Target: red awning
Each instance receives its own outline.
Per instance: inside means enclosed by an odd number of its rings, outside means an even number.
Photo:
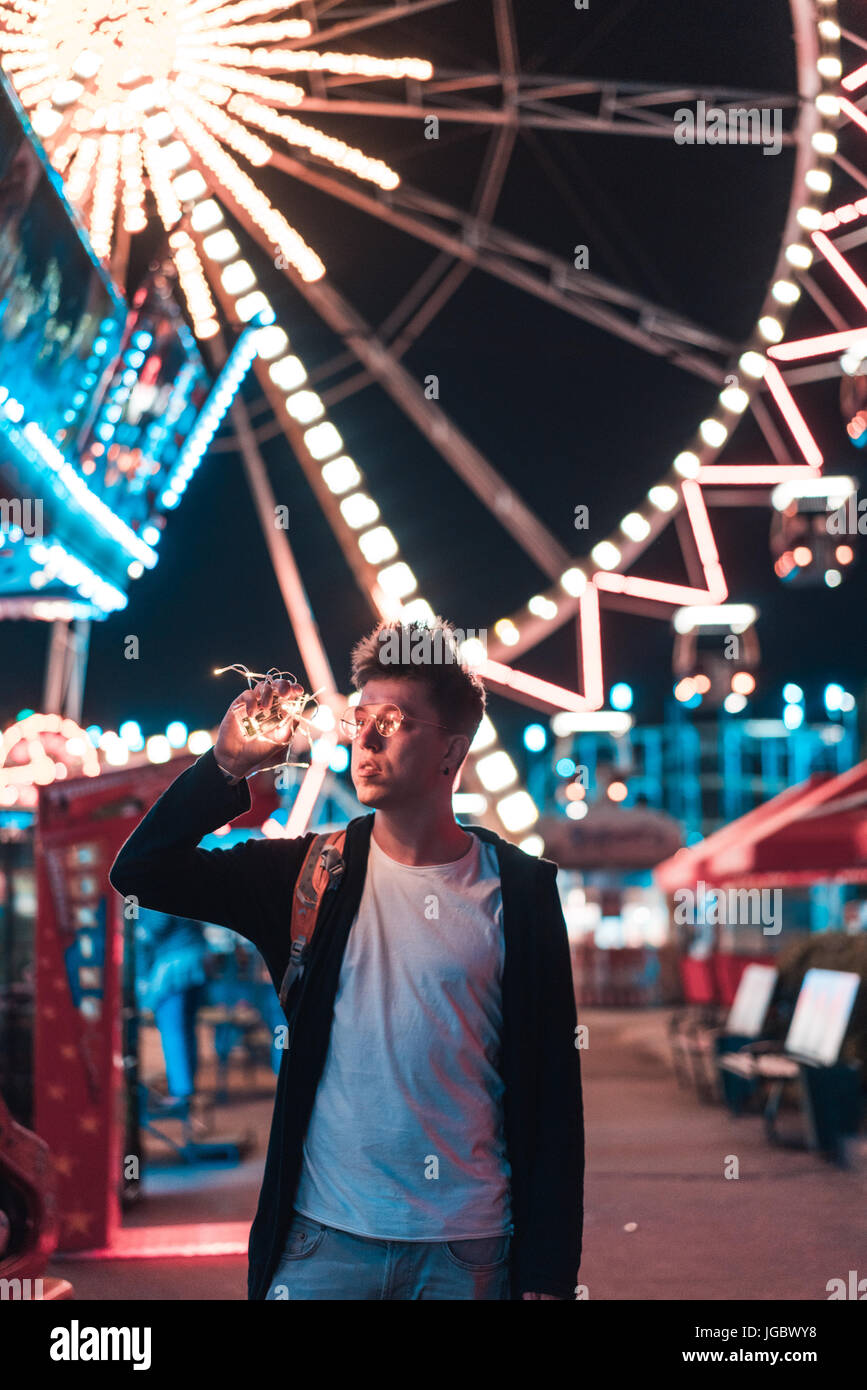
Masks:
[[[692,847],[682,850],[658,866],[654,876],[660,887],[669,892],[702,881],[713,886],[784,886],[823,881],[867,882],[867,760],[839,776],[816,774],[797,786],[792,787]]]

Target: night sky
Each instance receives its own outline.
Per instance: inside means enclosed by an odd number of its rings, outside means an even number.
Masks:
[[[714,387],[476,270],[403,360],[415,377],[439,376],[441,405],[576,557],[586,554],[664,473],[715,399]],[[666,140],[534,131],[519,136],[494,221],[565,257],[578,243],[589,245],[591,269],[728,336],[744,337],[754,321],[775,259],[789,194],[792,151],[768,158],[756,146],[685,148]],[[149,735],[179,717],[192,728],[216,724],[236,689],[229,677],[213,678],[211,668],[241,660],[253,668],[301,668],[239,461],[223,434],[168,522],[157,569],[132,585],[126,612],[94,627],[84,718],[108,728],[135,717]],[[595,0],[581,13],[567,0],[518,0],[516,10],[522,65],[528,71],[791,92],[796,87],[790,13],[785,1]],[[549,583],[378,387],[373,385],[330,412],[430,604],[462,629],[489,627]],[[758,605],[763,661],[754,709],[776,715],[783,681],[796,680],[807,690],[808,718],[821,714],[821,687],[831,678],[859,691],[864,682],[863,565],[837,589],[786,590],[773,575],[768,545],[770,510],[758,507],[712,513],[733,599]],[[262,179],[274,199],[323,257],[337,286],[374,325],[382,322],[437,252],[272,170]],[[338,681],[348,688],[348,648],[376,619],[356,585],[286,442],[280,434],[263,444],[277,501],[290,506],[289,534]],[[471,204],[489,137],[476,128],[442,124],[440,140],[427,142],[417,121],[319,118],[315,122],[395,164],[405,181],[467,209]],[[442,67],[489,69],[495,61],[488,0],[460,1],[346,42],[374,52],[421,54]],[[656,721],[672,688],[669,622],[606,612],[602,612],[607,684],[624,679],[635,686],[637,718]],[[39,708],[47,630],[41,623],[0,625],[0,718],[5,725],[24,705]],[[341,346],[262,255],[244,246],[308,370],[335,357]],[[826,472],[858,473],[861,454],[847,441],[832,382],[803,396],[827,453]],[[574,629],[569,624],[521,662],[525,668],[570,686],[576,677]],[[679,578],[677,547],[671,532],[640,561],[641,572]],[[531,713],[493,696],[491,713],[514,731]],[[244,391],[259,426],[271,420],[253,377]],[[133,283],[159,248],[144,240],[130,266]],[[590,535],[572,527],[577,502],[590,507]],[[140,660],[124,660],[124,637],[135,632],[140,638]]]

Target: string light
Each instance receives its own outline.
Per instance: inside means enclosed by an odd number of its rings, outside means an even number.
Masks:
[[[271,668],[265,673],[252,672],[241,662],[215,669],[214,674],[218,676],[228,671],[237,672],[247,680],[248,689],[253,689],[254,682],[263,683],[265,688],[259,696],[260,709],[251,712],[245,700],[240,696],[230,706],[241,732],[246,739],[262,739],[276,746],[290,746],[293,734],[299,730],[307,737],[312,747],[311,728],[318,734],[315,724],[320,709],[318,697],[322,690],[310,695],[305,692],[292,673]],[[276,687],[278,681],[286,681],[297,693],[279,694]],[[279,765],[306,767],[310,764],[288,761]]]

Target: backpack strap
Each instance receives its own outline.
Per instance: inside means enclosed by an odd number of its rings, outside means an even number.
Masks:
[[[285,1010],[290,988],[306,961],[319,916],[320,906],[325,893],[338,887],[345,869],[343,854],[346,830],[315,835],[308,849],[295,885],[292,903],[290,934],[290,957],[279,993],[280,1002]]]

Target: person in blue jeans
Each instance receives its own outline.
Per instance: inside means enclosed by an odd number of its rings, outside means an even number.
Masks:
[[[343,849],[344,874],[324,898],[309,952],[284,997],[286,1026],[264,1177],[250,1239],[248,1295],[253,1300],[568,1299],[575,1297],[583,1224],[583,1112],[575,1003],[568,936],[556,884],[556,865],[520,849],[486,827],[458,824],[452,802],[458,774],[485,715],[485,689],[477,674],[462,664],[453,629],[439,620],[432,624],[383,623],[354,647],[351,677],[359,698],[341,717],[356,795],[366,813],[348,822]],[[260,949],[276,990],[289,980],[291,907],[314,835],[243,840],[226,849],[204,850],[199,841],[251,808],[247,777],[290,758],[291,719],[277,743],[265,736],[274,701],[304,694],[279,679],[243,692],[226,713],[215,745],[166,790],[120,851],[110,875],[114,888],[156,908],[198,917],[236,930]]]
[[[205,961],[209,950],[202,925],[198,922],[169,914],[141,909],[136,931],[137,965],[137,995],[139,1007],[151,1009],[160,1035],[166,1069],[167,1087],[170,1098],[188,1104],[195,1091],[198,1054],[195,1023],[197,1012],[203,1001],[207,975]]]

